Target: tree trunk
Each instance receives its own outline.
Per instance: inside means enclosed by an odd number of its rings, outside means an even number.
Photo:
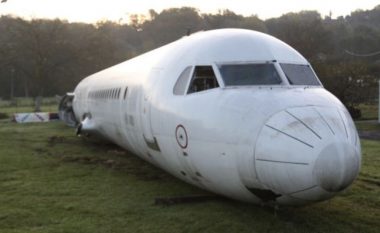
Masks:
[[[29,96],[29,91],[28,82],[27,78],[25,78],[24,83],[24,90],[25,98],[28,98]]]
[[[34,112],[41,112],[42,97],[43,96],[37,96],[35,99],[35,107]]]

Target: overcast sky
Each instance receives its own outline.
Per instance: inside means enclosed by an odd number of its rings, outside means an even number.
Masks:
[[[0,4],[0,15],[12,14],[26,18],[55,18],[68,19],[69,21],[94,22],[101,20],[127,21],[130,14],[147,14],[149,9],[153,9],[159,12],[165,8],[189,6],[199,9],[203,13],[215,13],[220,9],[229,9],[235,12],[246,16],[256,14],[262,19],[281,16],[282,14],[290,12],[297,12],[303,10],[318,10],[324,17],[331,11],[334,17],[351,14],[350,12],[360,9],[366,10],[371,9],[380,4],[380,0],[278,0],[179,0],[158,0],[154,1],[146,0],[6,0],[8,2]]]

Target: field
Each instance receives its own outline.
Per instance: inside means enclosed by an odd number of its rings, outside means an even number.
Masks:
[[[362,141],[363,153],[363,163],[360,175],[353,186],[330,201],[319,203],[304,207],[293,208],[283,207],[275,214],[272,208],[252,205],[226,199],[217,199],[202,203],[182,204],[168,206],[154,205],[155,197],[169,197],[187,195],[205,194],[205,192],[180,181],[117,147],[100,141],[74,136],[74,130],[59,122],[36,124],[18,124],[2,121],[0,125],[0,232],[163,232],[321,232],[380,232],[380,141]]]
[[[125,151],[111,144],[90,138],[76,137],[73,129],[66,127],[62,122],[55,122],[39,124],[15,124],[6,119],[0,121],[0,232],[166,232],[308,232],[380,232],[380,141],[362,140],[363,162],[360,176],[350,188],[331,200],[303,207],[282,207],[276,212],[271,208],[252,205],[226,199],[216,199],[205,202],[166,206],[154,204],[155,198],[190,195],[209,194],[204,191],[182,182]],[[6,101],[0,101],[0,113],[5,113],[7,117],[16,112],[33,112],[33,103],[30,99],[22,100],[12,105]],[[358,129],[366,131],[379,132],[380,127],[375,121],[356,122]],[[51,97],[43,103],[42,111],[56,111],[57,105]],[[367,106],[363,106],[364,119],[373,119],[377,111]]]
[[[13,113],[30,112],[34,112],[34,106],[35,104],[32,98],[16,98],[12,101],[6,100],[0,100],[0,119],[6,118],[10,118],[11,117]],[[58,110],[58,99],[54,97],[50,97],[48,98],[46,97],[42,99],[41,107],[41,111],[44,112],[57,112]]]
[[[377,120],[378,118],[378,105],[376,104],[360,104],[358,107],[361,111],[362,116],[361,119],[364,120]]]

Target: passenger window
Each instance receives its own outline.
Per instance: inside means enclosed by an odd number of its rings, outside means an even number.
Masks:
[[[193,77],[191,83],[189,87],[188,94],[199,92],[219,87],[216,77],[213,70],[212,66],[196,66],[194,72]]]
[[[184,95],[186,91],[186,87],[189,79],[192,68],[190,65],[189,67],[185,68],[185,69],[180,75],[174,87],[173,92],[176,95]]]

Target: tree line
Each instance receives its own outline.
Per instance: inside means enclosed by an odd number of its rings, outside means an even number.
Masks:
[[[1,16],[0,21],[0,98],[6,99],[23,96],[29,97],[61,95],[74,89],[75,85],[86,76],[192,33],[197,31],[224,28],[242,28],[255,30],[270,34],[284,41],[296,49],[310,61],[326,88],[335,94],[349,107],[354,107],[359,103],[374,100],[377,95],[377,81],[380,76],[380,20],[380,5],[371,10],[365,11],[356,11],[347,16],[334,19],[328,16],[322,17],[317,11],[305,11],[285,14],[280,17],[263,20],[254,15],[245,17],[228,10],[222,10],[215,14],[202,14],[196,9],[187,7],[168,9],[158,13],[151,9],[148,15],[131,15],[129,24],[106,21],[99,22],[95,24],[73,23],[58,19],[54,20],[40,19],[26,20],[11,16]]]

